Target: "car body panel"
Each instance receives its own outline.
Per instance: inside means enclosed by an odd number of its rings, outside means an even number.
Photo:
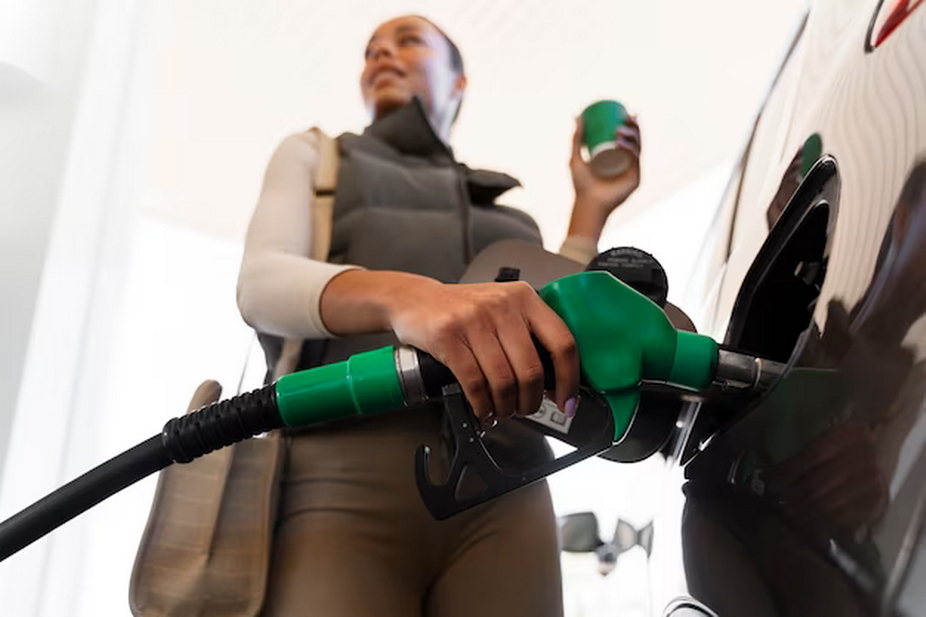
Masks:
[[[780,383],[759,400],[740,401],[736,408],[705,402],[684,448],[687,480],[682,533],[689,593],[721,615],[926,615],[926,552],[921,539],[926,512],[926,156],[926,10],[915,4],[877,48],[867,44],[879,11],[896,10],[895,4],[829,0],[814,3],[770,92],[745,153],[708,234],[691,288],[695,320],[700,329],[730,344],[752,345],[742,338],[743,323],[751,320],[752,328],[773,328],[784,313],[752,300],[762,260],[767,260],[779,229],[821,194],[807,188],[832,160],[827,225],[814,227],[826,259],[795,274],[820,287],[799,336],[781,340],[790,369]]]

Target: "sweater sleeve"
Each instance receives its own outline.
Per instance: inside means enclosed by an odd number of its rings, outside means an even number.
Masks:
[[[559,253],[562,256],[577,262],[583,265],[587,265],[598,253],[597,244],[591,239],[580,236],[570,236],[566,238],[561,246]]]
[[[292,135],[283,140],[272,156],[266,170],[259,199],[248,228],[237,286],[237,302],[244,321],[260,332],[286,337],[315,338],[329,338],[333,336],[324,325],[320,313],[320,299],[325,286],[337,275],[358,266],[332,264],[311,259],[311,210],[314,200],[314,177],[319,158],[315,135],[307,132]]]

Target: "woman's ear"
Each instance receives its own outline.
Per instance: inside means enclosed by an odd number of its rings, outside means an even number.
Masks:
[[[455,87],[455,92],[459,93],[461,99],[467,85],[467,80],[466,75],[461,73],[457,78],[454,85]]]
[[[457,106],[456,115],[459,115],[459,110],[462,105],[466,87],[468,82],[465,74],[460,74],[457,78],[455,82],[455,86],[454,90],[457,97]]]
[[[467,83],[467,80],[465,75],[461,73],[457,77],[454,83],[452,94],[455,107],[452,119],[451,124],[455,122],[459,114]]]

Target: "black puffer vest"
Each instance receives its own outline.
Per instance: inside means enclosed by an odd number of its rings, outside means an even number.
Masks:
[[[394,270],[420,274],[445,282],[457,282],[474,255],[496,241],[514,238],[541,244],[540,232],[530,216],[518,210],[493,204],[496,198],[520,183],[506,174],[471,169],[455,161],[452,152],[435,134],[417,98],[411,103],[376,121],[360,135],[346,133],[338,139],[340,159],[333,215],[333,228],[329,262],[359,265],[371,270]],[[343,360],[355,353],[398,343],[392,334],[305,341],[299,364],[300,369]]]
[[[539,229],[529,214],[493,203],[496,198],[520,183],[506,174],[470,169],[454,160],[452,152],[434,133],[417,98],[413,102],[374,122],[360,135],[346,133],[338,139],[340,159],[333,214],[333,228],[329,262],[357,264],[371,270],[396,270],[425,275],[447,283],[459,281],[472,257],[492,243],[506,239],[518,239],[541,244]],[[484,444],[501,467],[512,472],[533,467],[552,458],[552,453],[542,436],[518,423],[505,422],[484,437]],[[356,353],[399,343],[392,333],[304,341],[298,365],[299,370],[343,360]],[[450,440],[449,428],[444,426],[444,440]],[[294,434],[313,429],[289,429]]]

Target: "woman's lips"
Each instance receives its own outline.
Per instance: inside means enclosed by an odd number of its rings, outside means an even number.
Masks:
[[[383,67],[385,68],[378,69],[371,75],[370,84],[374,86],[385,81],[394,81],[403,78],[404,74],[397,69],[389,67],[389,68]]]

